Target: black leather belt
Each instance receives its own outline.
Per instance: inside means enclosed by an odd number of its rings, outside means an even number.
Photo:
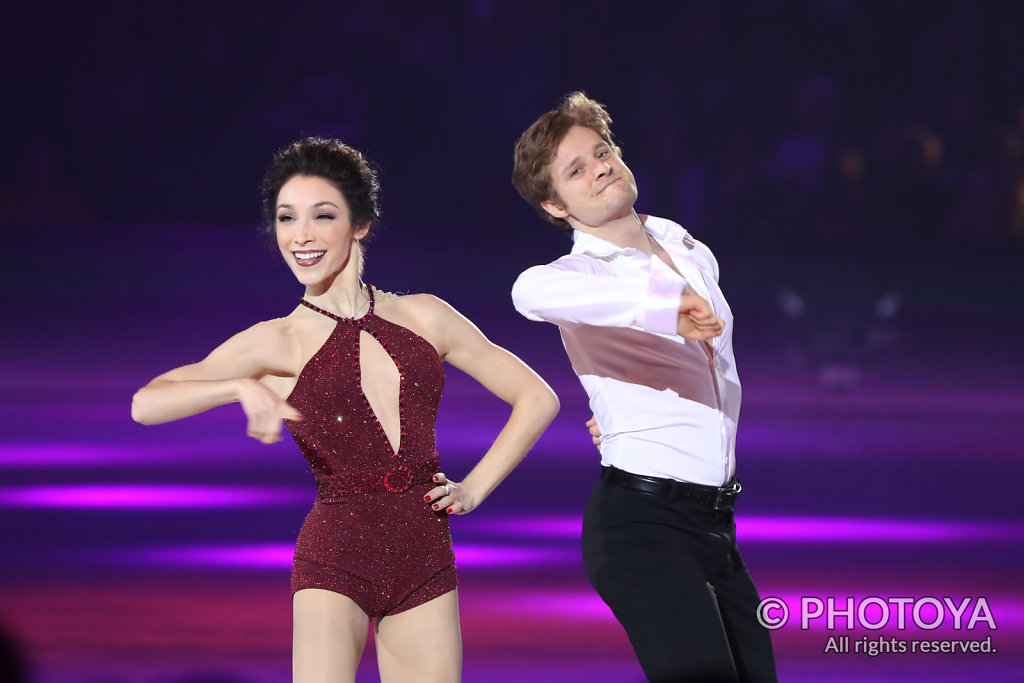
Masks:
[[[718,487],[682,482],[670,479],[639,475],[606,465],[602,470],[602,480],[610,484],[636,490],[667,499],[685,498],[710,506],[715,510],[729,510],[733,509],[742,487],[735,476],[724,486]]]

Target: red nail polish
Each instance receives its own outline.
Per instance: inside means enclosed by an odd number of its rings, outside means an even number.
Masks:
[[[435,503],[432,507],[434,510],[438,510],[439,509],[439,505]]]
[[[445,511],[449,514],[451,514],[453,511],[454,510],[450,507]]]
[[[431,499],[429,495],[425,495],[424,498],[424,499],[426,502],[430,502]]]
[[[439,476],[438,475],[434,475],[433,478],[434,481],[438,481],[439,480]]]

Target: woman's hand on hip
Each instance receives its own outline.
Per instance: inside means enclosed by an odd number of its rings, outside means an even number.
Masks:
[[[433,481],[436,486],[425,495],[425,501],[435,511],[444,511],[448,514],[453,515],[467,514],[476,508],[479,503],[472,494],[472,492],[460,483],[448,480],[443,473],[438,473],[433,476]]]

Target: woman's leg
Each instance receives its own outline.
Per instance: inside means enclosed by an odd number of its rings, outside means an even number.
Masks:
[[[421,683],[456,683],[461,680],[462,648],[457,592],[453,590],[414,608],[378,619],[376,626],[376,649],[382,683],[404,683],[410,681]]]
[[[365,645],[368,631],[369,619],[365,612],[349,597],[326,590],[316,589],[304,589],[295,593],[293,600],[293,683],[350,683],[354,680],[357,667]]]

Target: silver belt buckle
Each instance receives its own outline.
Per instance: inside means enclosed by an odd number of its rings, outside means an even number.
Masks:
[[[738,480],[734,483],[727,487],[719,487],[716,492],[716,495],[713,506],[713,510],[719,510],[722,502],[723,496],[732,496],[734,507],[735,498],[742,489],[740,482]]]

